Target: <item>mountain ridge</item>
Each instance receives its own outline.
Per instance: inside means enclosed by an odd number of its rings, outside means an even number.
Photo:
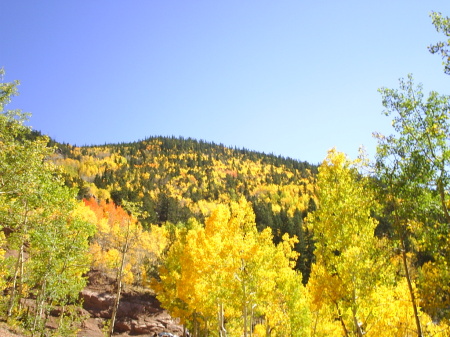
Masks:
[[[302,256],[296,264],[303,274],[306,283],[312,258],[313,246],[303,220],[309,212],[315,209],[316,201],[314,183],[318,166],[290,158],[272,155],[246,149],[232,148],[223,145],[190,138],[153,136],[139,141],[114,144],[79,146],[49,141],[58,150],[48,159],[63,169],[66,185],[77,187],[80,191],[78,197],[102,199],[121,205],[123,201],[136,203],[138,207],[138,217],[144,227],[154,224],[161,225],[168,222],[173,224],[186,223],[191,217],[202,223],[217,204],[226,204],[244,197],[252,203],[259,231],[270,226],[274,233],[274,241],[278,244],[283,234],[296,235],[299,239],[296,249]]]

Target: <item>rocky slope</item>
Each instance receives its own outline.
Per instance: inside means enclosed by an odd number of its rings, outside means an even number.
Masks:
[[[122,294],[116,320],[115,329],[117,334],[124,335],[143,336],[141,337],[153,336],[160,332],[170,332],[179,336],[183,336],[183,327],[178,324],[165,310],[161,308],[159,303],[153,294],[148,291],[125,288]],[[81,330],[78,334],[79,337],[103,337],[102,328],[111,317],[111,313],[114,300],[113,291],[113,281],[97,271],[94,271],[89,274],[89,284],[83,291],[81,295],[84,301],[84,307],[85,313],[88,317],[84,322]]]

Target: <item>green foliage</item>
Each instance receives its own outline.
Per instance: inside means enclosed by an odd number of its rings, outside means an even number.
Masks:
[[[422,336],[426,329],[419,308],[419,302],[424,310],[438,320],[449,317],[448,307],[450,290],[448,286],[450,254],[448,240],[450,219],[449,208],[450,176],[449,171],[450,155],[449,136],[450,128],[449,121],[450,97],[431,91],[426,99],[421,85],[415,86],[412,76],[408,75],[408,79],[401,79],[399,89],[380,88],[385,115],[393,117],[392,124],[396,133],[388,137],[378,134],[378,146],[375,166],[379,196],[384,205],[384,219],[390,224],[389,228],[385,226],[385,232],[396,246],[402,261],[404,276],[409,288],[410,302],[414,313],[417,336]],[[445,72],[449,74],[448,41],[439,43],[430,47],[431,53],[440,53],[444,60]],[[448,38],[449,34],[449,19],[442,17],[440,13],[432,13],[433,23],[438,31],[442,31]],[[416,283],[419,291],[414,290]]]
[[[430,52],[433,54],[440,54],[443,60],[442,64],[444,65],[444,71],[446,74],[450,74],[450,55],[449,51],[450,43],[450,21],[449,17],[444,17],[441,13],[437,12],[433,12],[429,15],[432,19],[432,22],[438,32],[443,33],[447,39],[444,41],[437,42],[437,43],[428,47]]]
[[[441,303],[441,309],[447,307],[448,288],[440,285],[431,270],[438,268],[440,276],[444,279],[448,278],[450,271],[447,266],[450,261],[450,254],[448,241],[450,218],[449,212],[450,172],[450,149],[448,137],[450,130],[449,118],[450,98],[432,91],[425,100],[421,84],[415,88],[411,74],[407,80],[400,80],[400,89],[380,89],[387,116],[393,115],[393,124],[396,134],[388,137],[378,135],[379,143],[376,164],[376,170],[380,188],[386,207],[385,215],[392,225],[391,230],[392,239],[397,239],[401,249],[413,252],[418,262],[416,267],[421,267],[424,263],[428,264],[419,286],[425,310],[436,312],[437,301]],[[434,283],[434,290],[430,283]]]
[[[48,138],[31,135],[29,128],[24,126],[27,116],[19,111],[5,111],[0,117],[0,222],[2,229],[0,240],[1,247],[13,253],[6,263],[0,262],[0,279],[1,290],[7,295],[3,299],[1,315],[13,321],[20,321],[32,334],[43,333],[48,315],[52,308],[61,307],[63,312],[68,312],[71,305],[78,303],[79,292],[85,285],[83,274],[88,270],[90,262],[88,256],[88,238],[93,235],[93,227],[77,214],[78,203],[75,198],[75,191],[64,186],[57,168],[46,160],[53,152],[52,148],[47,147]],[[2,111],[13,95],[17,93],[16,83],[2,83],[0,87],[0,107]],[[61,329],[68,332],[67,315],[61,314]],[[32,304],[23,300],[31,296],[34,300]],[[0,259],[4,260],[1,250]]]
[[[117,279],[113,318],[117,310],[122,283],[147,285],[150,275],[154,276],[152,285],[164,307],[188,326],[194,336],[375,336],[448,335],[450,314],[450,164],[450,97],[432,91],[426,98],[421,85],[416,86],[411,75],[400,81],[399,89],[380,88],[385,115],[393,117],[394,135],[377,135],[378,145],[373,177],[365,176],[361,159],[352,162],[344,155],[332,150],[320,167],[291,159],[184,138],[152,137],[133,143],[78,147],[67,144],[58,144],[25,126],[28,116],[20,111],[5,111],[5,107],[17,92],[18,82],[0,83],[0,289],[5,295],[1,300],[0,313],[5,319],[23,326],[33,334],[46,334],[45,327],[49,312],[57,308],[61,313],[56,335],[76,334],[73,320],[78,304],[78,294],[85,284],[84,274],[90,266],[88,252],[95,260],[92,265]],[[429,47],[430,53],[442,55],[445,73],[450,74],[450,19],[435,11],[430,15],[437,31],[444,34],[445,40]],[[114,331],[114,318],[108,332]],[[126,205],[137,206],[126,212]]]

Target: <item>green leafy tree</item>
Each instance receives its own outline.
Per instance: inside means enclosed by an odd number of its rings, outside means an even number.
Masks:
[[[432,12],[430,15],[432,19],[432,22],[438,32],[445,34],[446,39],[445,41],[441,41],[429,46],[429,51],[433,54],[440,54],[443,60],[442,64],[444,65],[444,71],[446,74],[450,74],[450,53],[449,49],[450,45],[450,21],[449,17],[444,17],[441,13],[437,12]]]
[[[6,235],[4,245],[5,249],[14,252],[3,270],[0,274],[7,274],[2,280],[2,290],[8,295],[3,298],[3,314],[10,319],[22,320],[32,334],[41,333],[45,328],[45,323],[51,309],[55,306],[61,306],[64,312],[69,304],[77,304],[79,291],[86,285],[83,275],[89,266],[87,255],[89,238],[93,233],[93,226],[77,214],[78,203],[75,198],[77,192],[64,186],[58,169],[47,161],[48,156],[53,152],[52,148],[47,147],[48,139],[44,137],[31,137],[29,129],[24,124],[28,116],[19,111],[4,111],[5,106],[17,92],[17,82],[0,84],[0,177],[0,222]],[[24,308],[22,298],[30,296],[36,299],[34,305]],[[61,314],[59,330],[67,332],[66,315]]]
[[[449,120],[450,103],[449,96],[441,95],[433,91],[425,100],[421,85],[415,86],[411,75],[406,79],[400,79],[400,89],[380,89],[386,116],[393,116],[393,127],[397,134],[389,136],[377,135],[378,141],[376,164],[376,172],[386,207],[386,214],[392,226],[391,231],[392,238],[396,240],[403,259],[404,271],[409,285],[412,305],[416,307],[417,299],[412,285],[416,280],[412,279],[407,257],[408,252],[415,253],[420,266],[423,262],[438,269],[443,283],[435,283],[434,287],[441,294],[435,299],[442,302],[442,308],[447,307],[442,299],[448,297],[449,289],[445,284],[449,277],[450,252],[447,238],[449,233],[450,218],[449,211],[450,173],[449,175],[450,153],[448,135],[450,131]],[[422,335],[418,308],[414,308],[418,335]],[[429,291],[433,288],[429,283],[425,288]]]

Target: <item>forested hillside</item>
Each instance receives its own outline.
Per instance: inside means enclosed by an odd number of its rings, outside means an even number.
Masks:
[[[112,201],[117,205],[122,205],[123,201],[137,203],[139,211],[139,219],[144,226],[155,224],[161,225],[167,222],[174,224],[186,223],[191,217],[202,223],[219,204],[227,204],[242,197],[251,202],[256,216],[256,223],[259,230],[270,227],[275,235],[275,242],[279,242],[283,234],[287,233],[300,239],[295,249],[302,255],[298,262],[306,281],[311,261],[313,248],[311,238],[303,224],[303,220],[310,211],[314,209],[317,202],[314,182],[317,166],[287,158],[255,152],[243,149],[234,149],[212,143],[190,139],[161,137],[152,137],[145,140],[132,143],[77,147],[64,144],[54,144],[58,150],[50,157],[52,162],[64,169],[67,185],[79,188],[79,198],[89,198],[94,197],[98,200]]]
[[[27,127],[28,115],[16,110],[3,111],[17,91],[17,82],[0,83],[0,270],[0,319],[10,326],[21,327],[32,336],[73,336],[79,332],[85,319],[80,298],[87,284],[87,273],[93,272],[109,282],[109,301],[99,314],[96,329],[111,336],[120,331],[139,331],[154,335],[168,326],[147,324],[145,316],[117,317],[124,288],[151,293],[171,316],[177,319],[185,336],[245,337],[394,336],[450,336],[450,97],[432,91],[426,96],[410,75],[399,81],[399,89],[379,89],[385,115],[392,119],[393,133],[389,136],[377,134],[377,151],[373,162],[363,155],[353,159],[333,148],[318,167],[294,160],[190,139],[155,137],[133,143],[78,147],[54,142]],[[450,62],[448,40],[430,48],[433,53],[441,53],[448,73]],[[450,19],[433,12],[433,23],[450,38]],[[139,302],[139,313],[152,313],[151,308]]]

